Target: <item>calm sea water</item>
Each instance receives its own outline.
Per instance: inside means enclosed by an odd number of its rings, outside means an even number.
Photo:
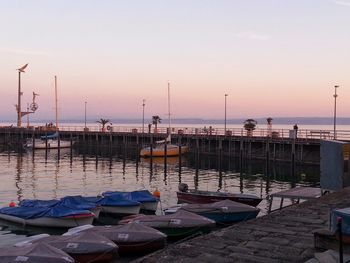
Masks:
[[[168,158],[166,167],[163,159],[154,159],[152,166],[149,159],[138,160],[135,153],[129,153],[124,156],[119,153],[115,156],[102,158],[91,155],[84,155],[74,150],[72,156],[69,149],[60,150],[60,156],[56,150],[50,150],[45,154],[45,150],[37,150],[34,155],[30,151],[22,153],[6,152],[0,153],[0,205],[5,206],[12,200],[16,202],[28,198],[47,199],[58,198],[68,195],[97,195],[104,191],[110,190],[129,191],[141,188],[145,188],[151,191],[157,189],[161,192],[162,208],[168,207],[177,203],[176,193],[179,182],[187,183],[190,187],[205,190],[237,192],[253,194],[260,196],[265,199],[260,205],[261,213],[265,215],[268,206],[266,198],[268,194],[290,188],[297,185],[316,185],[319,180],[319,166],[297,166],[295,177],[290,174],[291,168],[289,163],[270,163],[268,172],[265,161],[245,161],[241,172],[239,168],[239,160],[224,158],[221,171],[217,170],[220,166],[216,157],[201,156],[199,163],[195,163],[195,158],[190,155],[182,157],[182,164],[180,169],[178,157]]]

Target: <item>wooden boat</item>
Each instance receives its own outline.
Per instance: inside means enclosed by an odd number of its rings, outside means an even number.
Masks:
[[[155,213],[157,209],[159,201],[159,199],[154,196],[147,190],[138,190],[134,191],[128,192],[110,191],[107,191],[101,194],[104,196],[109,196],[113,195],[122,196],[122,198],[129,200],[134,201],[141,203],[141,205],[140,209],[144,211],[147,211]]]
[[[248,194],[239,194],[223,192],[205,191],[192,189],[188,189],[187,184],[181,183],[177,192],[178,203],[211,203],[221,201],[226,199],[256,207],[263,199],[257,196]]]
[[[38,243],[36,244],[31,244],[26,246],[18,247],[13,246],[0,249],[0,262],[16,262],[37,263],[67,263],[67,262],[71,263],[76,261],[66,253],[61,250],[47,244],[43,243]]]
[[[63,251],[69,255],[77,262],[111,262],[118,254],[118,247],[115,243],[108,239],[96,233],[92,232],[82,231],[84,232],[75,233],[71,235],[61,236],[39,236],[38,238],[32,237],[27,241],[22,241],[14,246],[20,247],[35,243],[44,243],[54,247]]]
[[[173,214],[167,215],[135,215],[123,218],[119,223],[120,224],[136,223],[148,226],[156,229],[162,232],[167,235],[171,239],[179,239],[195,234],[209,233],[215,226],[215,221],[209,219],[205,217],[189,212],[183,210],[179,210],[179,211]]]
[[[164,248],[166,244],[166,240],[167,236],[161,232],[157,230],[147,226],[141,224],[133,223],[123,225],[103,226],[83,226],[70,229],[63,235],[70,235],[82,231],[90,231],[99,235],[101,235],[111,240],[118,245],[119,249],[118,251],[119,255],[123,256],[128,255],[137,255],[150,253],[157,250]]]
[[[256,218],[260,210],[258,208],[226,199],[218,202],[206,204],[188,204],[178,205],[164,210],[165,214],[171,214],[176,212],[180,210],[184,210],[190,212],[203,216],[215,221],[218,224],[225,224],[248,220],[251,219]]]
[[[7,207],[0,209],[0,219],[1,219],[16,223],[23,225],[27,225],[43,227],[61,227],[68,228],[88,224],[92,224],[94,218],[94,214],[90,211],[86,210],[80,210],[72,209],[68,207],[60,205],[62,206],[46,207]]]

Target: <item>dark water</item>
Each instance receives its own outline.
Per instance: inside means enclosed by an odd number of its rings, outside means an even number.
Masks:
[[[319,166],[296,166],[295,176],[291,176],[291,163],[269,163],[268,168],[265,161],[244,160],[242,168],[238,159],[223,158],[221,162],[217,157],[201,156],[195,159],[194,155],[182,156],[180,168],[178,157],[168,158],[166,166],[163,159],[143,159],[139,160],[135,151],[124,151],[106,157],[96,156],[91,153],[83,153],[76,150],[64,149],[58,154],[58,150],[37,150],[34,155],[31,151],[22,153],[10,152],[0,152],[0,206],[7,206],[12,199],[16,202],[26,198],[49,199],[62,197],[68,195],[96,195],[108,190],[128,191],[143,188],[153,191],[157,188],[161,193],[161,207],[165,208],[177,203],[176,193],[179,182],[187,183],[189,187],[205,190],[237,192],[255,194],[265,199],[260,203],[261,215],[266,214],[268,204],[266,198],[269,194],[300,185],[315,186],[319,181]]]

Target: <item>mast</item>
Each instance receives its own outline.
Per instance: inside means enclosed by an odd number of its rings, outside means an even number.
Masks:
[[[58,124],[58,106],[57,91],[57,76],[55,76],[55,105],[56,121],[56,129],[57,131],[59,127]]]
[[[169,135],[171,134],[171,121],[170,106],[170,82],[168,82],[168,121]]]

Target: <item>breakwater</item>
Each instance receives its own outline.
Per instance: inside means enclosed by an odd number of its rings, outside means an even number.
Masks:
[[[303,164],[319,164],[320,158],[320,139],[308,138],[295,138],[260,136],[230,135],[212,134],[181,134],[177,133],[172,135],[172,143],[176,143],[182,145],[188,145],[191,153],[197,158],[201,155],[208,155],[215,156],[220,159],[225,157],[232,158],[238,157],[242,160],[249,159],[262,159],[268,162],[273,161],[284,161]],[[102,155],[114,154],[117,151],[123,151],[127,149],[136,153],[144,146],[154,143],[155,141],[165,139],[167,133],[140,133],[132,131],[101,132],[95,131],[60,131],[58,140],[69,140],[74,146],[82,151],[87,151]],[[22,148],[24,143],[29,140],[37,139],[44,135],[52,134],[54,131],[44,130],[39,130],[20,128],[0,128],[0,144],[3,150],[14,150]]]

